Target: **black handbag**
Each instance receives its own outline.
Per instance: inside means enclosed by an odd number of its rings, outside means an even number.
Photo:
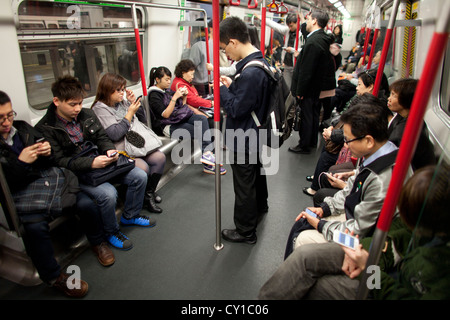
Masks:
[[[118,160],[103,168],[92,169],[91,171],[79,173],[77,175],[81,183],[93,186],[95,187],[112,179],[122,175],[132,170],[135,166],[135,161],[129,158],[122,154],[119,154]],[[85,156],[91,157],[95,157],[99,155],[97,146],[91,142],[87,140],[83,145],[82,151],[73,157],[72,160]]]

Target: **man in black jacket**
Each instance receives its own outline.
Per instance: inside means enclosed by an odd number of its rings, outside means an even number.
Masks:
[[[294,70],[291,88],[292,95],[296,97],[301,107],[300,122],[300,131],[299,129],[300,140],[297,146],[289,148],[290,151],[297,153],[310,153],[310,148],[317,146],[319,124],[319,120],[321,105],[319,99],[321,91],[328,89],[323,87],[323,83],[328,83],[330,80],[335,82],[334,68],[333,59],[329,49],[332,42],[332,38],[326,34],[323,29],[328,23],[328,14],[318,10],[313,12],[308,18],[306,24],[306,29],[309,34],[297,60]]]
[[[60,166],[70,169],[76,174],[105,167],[118,160],[118,152],[95,115],[90,109],[82,108],[83,96],[84,92],[80,82],[75,77],[67,76],[59,79],[52,85],[53,101],[44,117],[39,122],[36,127],[48,140],[52,146],[56,163]],[[105,234],[108,242],[113,246],[119,249],[127,250],[132,248],[132,243],[120,230],[115,215],[117,191],[113,185],[108,182],[103,183],[97,186],[88,185],[80,182],[80,188],[92,197],[97,202],[101,215]],[[146,216],[140,214],[142,208],[147,180],[147,174],[139,168],[135,167],[130,171],[115,178],[113,182],[128,185],[124,205],[124,211],[120,221],[122,225],[135,225],[143,227],[151,227],[155,225],[155,221]],[[89,141],[96,145],[100,154],[95,157],[83,156],[73,159],[75,155],[82,151],[84,141]]]
[[[53,161],[51,145],[46,141],[38,141],[43,137],[37,130],[24,121],[14,120],[16,114],[12,107],[11,101],[7,94],[0,90],[0,160],[10,191],[15,199],[17,194],[27,188],[29,184],[42,177],[41,171],[49,168],[55,165]],[[81,279],[79,288],[68,288],[67,283],[68,275],[61,271],[61,267],[54,257],[53,245],[50,236],[48,214],[41,211],[24,213],[17,209],[17,213],[23,225],[25,231],[23,238],[26,249],[42,281],[72,297],[83,297],[87,292],[88,284]],[[85,193],[79,191],[77,178],[68,169],[65,176],[67,181],[66,190],[72,194],[76,194],[76,208],[86,231],[87,238],[100,263],[106,266],[112,265],[116,259],[104,240],[102,227],[99,222],[99,213],[95,204]]]

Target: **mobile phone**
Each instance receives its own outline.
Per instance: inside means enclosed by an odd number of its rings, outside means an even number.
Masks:
[[[358,245],[359,245],[359,241],[357,237],[352,236],[349,234],[342,232],[336,229],[333,233],[333,241],[339,244],[349,248],[355,250]]]
[[[141,95],[137,97],[135,101],[137,101],[142,98],[142,95]]]
[[[37,143],[45,141],[45,138],[43,137],[38,139],[34,142]]]
[[[117,153],[117,151],[112,153],[107,157],[111,157],[110,158],[115,156]]]
[[[318,215],[310,210],[311,209],[306,208],[305,211],[307,214],[313,217],[318,218]]]

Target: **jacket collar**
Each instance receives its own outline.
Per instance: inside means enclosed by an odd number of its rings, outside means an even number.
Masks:
[[[249,54],[247,57],[244,58],[236,64],[236,74],[242,72],[242,68],[250,61],[255,60],[264,60],[264,57],[263,57],[261,52],[259,51]]]

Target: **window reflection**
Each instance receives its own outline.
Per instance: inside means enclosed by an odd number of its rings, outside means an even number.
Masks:
[[[51,85],[57,78],[66,75],[71,75],[77,77],[83,85],[88,97],[95,95],[98,82],[102,75],[107,72],[119,73],[127,79],[127,86],[139,83],[139,72],[135,40],[132,36],[114,39],[89,40],[55,41],[42,43],[24,42],[20,43],[20,47],[28,95],[30,105],[38,109],[44,109],[49,105],[52,98]]]

